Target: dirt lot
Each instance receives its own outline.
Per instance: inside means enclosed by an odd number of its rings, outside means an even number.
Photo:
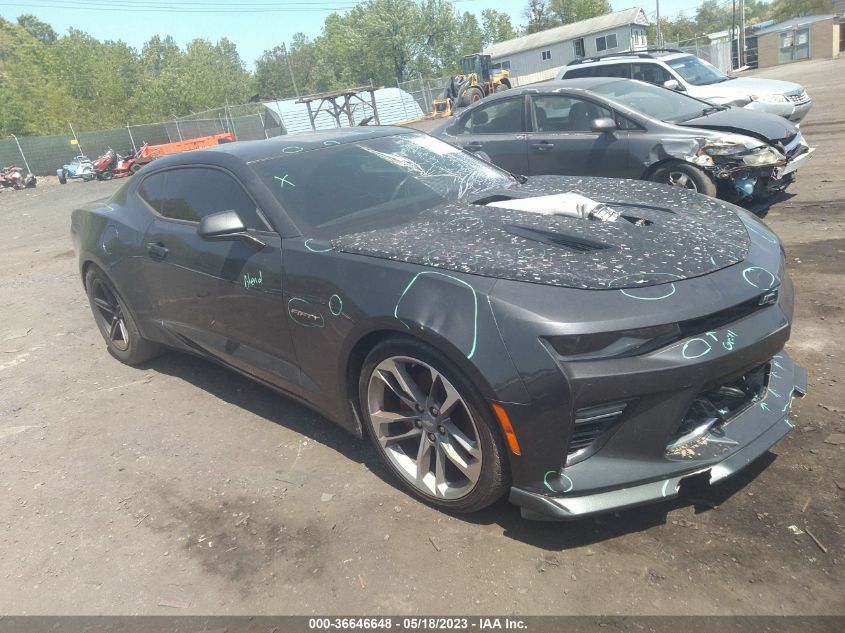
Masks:
[[[124,366],[107,355],[82,292],[68,234],[70,210],[77,204],[111,193],[120,183],[78,183],[0,194],[0,481],[0,614],[300,614],[355,613],[502,614],[845,614],[845,540],[842,528],[845,447],[824,443],[831,433],[845,431],[845,275],[845,60],[803,63],[759,75],[801,80],[816,102],[802,130],[819,151],[785,199],[773,207],[766,220],[784,241],[797,291],[796,319],[789,351],[810,371],[810,394],[796,405],[796,429],[769,453],[727,484],[699,494],[705,502],[683,500],[568,524],[528,523],[505,501],[474,517],[451,517],[421,505],[396,488],[370,448],[310,411],[219,367],[174,353],[138,370]]]

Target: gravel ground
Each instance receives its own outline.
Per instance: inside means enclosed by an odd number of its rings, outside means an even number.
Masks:
[[[843,191],[845,164],[845,60],[802,63],[758,74],[800,80],[816,100],[802,130],[819,151],[785,198],[773,207],[765,220],[783,238],[797,291],[796,317],[789,352],[810,371],[810,394],[796,405],[796,428],[768,454],[726,484],[700,492],[698,500],[684,499],[569,524],[526,523],[506,501],[472,517],[451,517],[421,505],[396,488],[372,450],[307,409],[210,363],[173,353],[139,369],[123,366],[107,354],[84,298],[67,230],[73,206],[113,192],[121,182],[78,183],[0,194],[0,320],[0,546],[0,613],[9,614],[490,614],[845,614],[842,523],[845,447],[824,442],[831,434],[845,431],[843,383],[845,210]]]

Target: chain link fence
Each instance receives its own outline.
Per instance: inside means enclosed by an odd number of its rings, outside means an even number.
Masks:
[[[74,133],[71,122],[67,134],[47,136],[23,136],[0,139],[0,165],[4,166],[11,163],[23,166],[36,175],[51,175],[78,155],[84,155],[92,159],[102,155],[110,148],[122,155],[131,155],[145,144],[156,145],[223,133],[232,133],[236,140],[251,140],[266,139],[286,132],[273,117],[266,116],[265,108],[260,104],[231,105],[172,120],[96,131]]]
[[[48,136],[12,137],[0,140],[0,166],[12,163],[23,166],[36,175],[51,175],[82,154],[93,160],[111,149],[124,156],[137,152],[144,144],[158,145],[224,133],[232,133],[235,141],[268,139],[280,135],[312,131],[312,122],[305,105],[293,97],[276,101],[223,106],[171,120],[88,132],[75,132],[71,121],[66,134]],[[439,97],[446,83],[445,79],[419,79],[392,87],[375,89],[375,95],[379,121],[383,125],[392,125],[420,117],[431,110],[433,100]],[[351,106],[354,125],[374,124],[375,113],[366,100],[356,99]],[[311,105],[315,110],[313,128],[330,130],[339,124],[325,109],[315,112],[319,105],[318,100]],[[340,126],[348,126],[347,117],[341,116]]]
[[[404,82],[397,82],[397,88],[410,94],[423,113],[428,113],[432,111],[433,103],[434,99],[441,99],[450,77],[436,78],[423,78],[420,74],[418,77]],[[405,114],[408,119],[412,118],[407,110],[407,105]]]
[[[685,45],[677,47],[683,52],[692,54],[710,63],[721,71],[726,73],[732,70],[731,45],[729,41],[705,42],[699,43],[697,39],[693,45]]]

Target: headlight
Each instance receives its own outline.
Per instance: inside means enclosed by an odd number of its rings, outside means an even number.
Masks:
[[[591,360],[631,356],[645,353],[666,345],[680,338],[680,329],[677,323],[622,331],[590,334],[554,336],[544,338],[564,361]]]
[[[785,156],[770,146],[765,146],[740,157],[745,165],[752,166],[760,166],[773,164],[785,160]]]
[[[749,166],[759,166],[772,164],[785,160],[785,156],[772,147],[756,139],[738,135],[726,135],[713,141],[707,142],[702,149],[704,153],[712,157],[722,157],[737,160]]]
[[[783,95],[777,94],[771,93],[773,94],[755,95],[750,95],[752,101],[758,101],[762,103],[779,104],[783,104],[788,103],[787,98]]]

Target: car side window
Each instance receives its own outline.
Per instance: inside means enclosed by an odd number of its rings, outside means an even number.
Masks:
[[[487,105],[473,109],[463,120],[459,134],[496,134],[519,133],[523,131],[522,116],[523,101],[522,97],[496,101]]]
[[[667,70],[658,64],[646,62],[640,63],[631,63],[631,78],[637,80],[662,86],[665,82],[673,78]]]
[[[629,78],[628,69],[628,65],[623,63],[617,64],[598,64],[592,67],[594,72],[589,76],[602,77],[606,77]]]
[[[162,213],[165,196],[165,185],[167,172],[159,172],[144,178],[138,189],[138,195],[158,213]]]
[[[536,132],[591,132],[593,120],[606,117],[613,118],[614,115],[612,111],[593,102],[573,97],[561,95],[547,95],[543,96],[534,96],[531,100]]]
[[[198,167],[171,169],[159,175],[165,176],[164,197],[158,205],[150,204],[164,217],[170,219],[197,222],[209,215],[223,211],[235,210],[247,228],[259,230],[267,230],[267,225],[260,216],[255,203],[235,179],[221,170]],[[139,194],[149,202],[140,189]]]

